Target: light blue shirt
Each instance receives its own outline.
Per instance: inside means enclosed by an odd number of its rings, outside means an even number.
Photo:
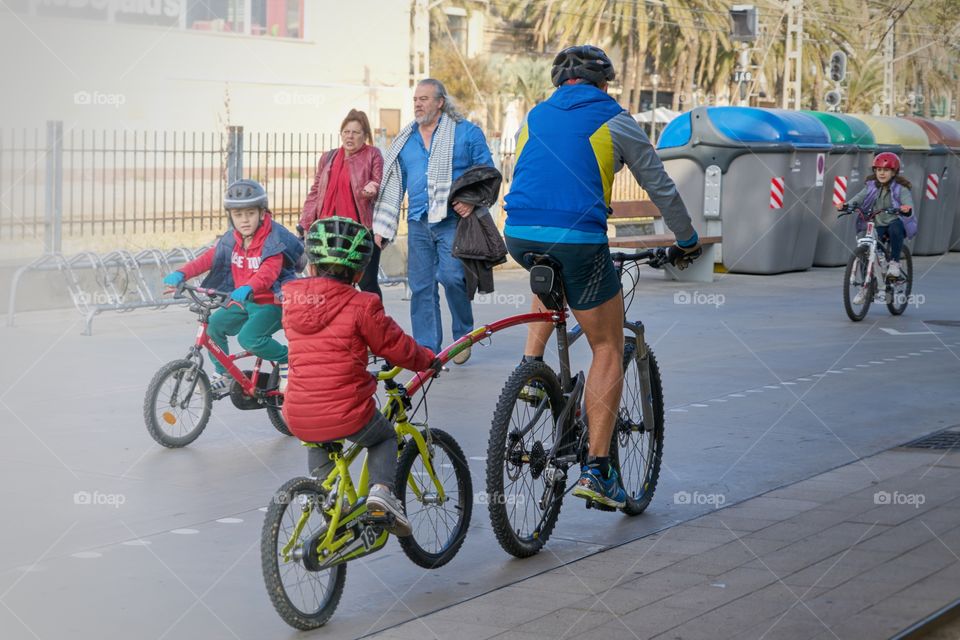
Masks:
[[[430,154],[436,137],[435,130],[431,140],[430,150],[426,149],[418,128],[416,126],[398,156],[404,188],[408,196],[408,220],[419,220],[426,217],[429,207],[429,199],[427,189],[427,173]],[[492,158],[483,133],[480,128],[465,119],[455,124],[452,174],[451,179],[455,180],[469,168],[476,165],[494,166]],[[448,215],[451,215],[452,208],[448,208]],[[441,114],[441,118],[449,117]]]

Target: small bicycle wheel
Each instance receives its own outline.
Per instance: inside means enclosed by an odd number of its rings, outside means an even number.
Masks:
[[[195,362],[185,359],[168,362],[154,376],[148,386],[144,402],[144,419],[148,431],[156,442],[166,447],[177,448],[190,444],[202,433],[210,418],[213,400],[207,375]]]
[[[548,459],[558,433],[557,421],[562,410],[564,401],[560,383],[554,371],[543,362],[527,362],[515,369],[501,391],[492,422],[488,445],[486,476],[486,498],[492,526],[499,543],[506,552],[520,558],[535,555],[548,540],[558,518],[565,488],[550,480],[544,472],[553,468]]]
[[[659,368],[654,354],[647,348],[648,356],[646,362],[640,358],[635,337],[625,337],[623,359],[624,379],[619,411],[611,441],[610,454],[611,463],[618,472],[627,495],[627,503],[621,510],[628,515],[638,515],[646,509],[653,497],[658,481],[663,451],[664,435],[664,414],[662,390]],[[643,420],[642,405],[641,367],[648,367],[650,379],[654,425],[646,425]]]
[[[309,569],[302,558],[295,557],[293,552],[311,553],[303,545],[327,527],[327,520],[321,508],[324,497],[320,482],[313,478],[299,477],[288,481],[276,492],[266,512],[261,537],[261,564],[264,581],[268,594],[277,613],[288,625],[301,630],[315,629],[325,624],[333,614],[341,598],[346,578],[346,563],[338,564],[331,568],[319,571]],[[285,557],[283,550],[290,542],[302,517],[306,517],[306,522]]]
[[[275,404],[265,406],[270,421],[274,428],[283,435],[290,436],[291,433],[282,414],[283,395],[276,397]],[[269,389],[276,389],[279,385],[279,367],[276,365],[270,375],[267,387]]]
[[[847,315],[854,322],[860,321],[866,316],[874,297],[876,284],[872,276],[868,278],[869,247],[865,246],[858,246],[849,259],[844,273],[843,296],[844,307]],[[855,297],[866,289],[863,301],[859,304],[854,304]]]
[[[913,269],[912,256],[908,247],[903,246],[900,259],[900,266],[901,276],[894,281],[887,289],[887,298],[886,302],[889,313],[896,316],[901,314],[907,309],[912,291],[913,277]]]
[[[412,536],[397,538],[407,556],[419,566],[430,569],[443,566],[455,556],[464,542],[471,518],[473,501],[472,479],[466,458],[460,446],[450,434],[438,429],[429,429],[429,436],[425,429],[422,436],[427,440],[431,466],[444,492],[444,500],[440,501],[434,479],[428,474],[420,450],[410,441],[405,444],[398,463],[395,485],[397,495],[402,503],[413,530]]]

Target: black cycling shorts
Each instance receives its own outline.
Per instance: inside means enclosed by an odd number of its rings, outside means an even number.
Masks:
[[[523,259],[525,253],[531,252],[549,255],[562,265],[561,278],[568,306],[576,310],[586,310],[594,308],[621,294],[621,283],[613,263],[608,244],[569,244],[543,243],[506,236],[506,245],[511,256],[528,271],[532,265]]]

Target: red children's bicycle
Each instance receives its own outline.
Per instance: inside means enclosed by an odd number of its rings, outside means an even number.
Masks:
[[[276,362],[269,373],[261,371],[263,360],[257,357],[251,370],[241,370],[234,362],[254,355],[247,351],[232,355],[224,353],[209,337],[207,331],[210,315],[218,308],[236,303],[229,300],[229,294],[211,289],[196,287],[183,282],[178,286],[174,297],[183,297],[185,292],[193,301],[189,309],[198,316],[199,326],[195,342],[185,358],[167,363],[155,374],[148,387],[144,403],[144,417],[147,429],[153,439],[165,447],[176,448],[186,446],[198,438],[210,419],[213,401],[229,396],[234,406],[242,410],[265,409],[273,426],[283,435],[291,435],[281,413],[283,396],[279,391],[279,369]],[[209,379],[203,368],[204,349],[224,367],[233,381],[228,390],[219,396],[212,391]]]

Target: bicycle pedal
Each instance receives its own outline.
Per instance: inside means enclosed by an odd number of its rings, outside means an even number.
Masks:
[[[609,512],[614,512],[618,510],[614,507],[609,506],[602,503],[591,500],[587,500],[586,503],[586,508]]]
[[[369,511],[360,518],[360,523],[367,525],[380,526],[387,527],[392,526],[395,520],[395,516],[392,514],[383,510]]]

